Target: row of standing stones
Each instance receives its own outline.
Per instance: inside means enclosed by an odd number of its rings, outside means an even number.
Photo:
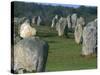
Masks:
[[[48,47],[49,49],[48,43],[42,40],[38,37],[36,36],[36,32],[37,32],[35,28],[30,26],[30,23],[28,19],[25,19],[20,25],[19,23],[20,27],[20,29],[19,36],[24,39],[17,40],[19,41],[15,42],[14,49],[14,59],[12,61],[12,70],[14,73],[18,73],[33,72],[41,72],[45,71],[45,67],[48,55]],[[62,36],[64,35],[64,31],[67,27],[68,30],[73,30],[74,32],[75,42],[78,44],[82,43],[82,55],[86,55],[85,56],[92,54],[96,51],[97,47],[97,19],[93,20],[95,21],[89,22],[86,26],[84,18],[82,17],[77,18],[77,14],[73,14],[72,16],[70,15],[69,14],[67,18],[62,17],[58,19],[58,18],[57,14],[52,20],[51,28],[54,28],[55,27],[58,32],[58,36]],[[40,16],[39,18],[39,22],[36,22],[39,24],[41,21]],[[32,24],[35,21],[33,17],[32,22],[33,20]],[[14,20],[15,21],[14,24],[16,24],[16,21]],[[16,37],[15,36],[15,41],[16,41]],[[23,17],[22,20],[24,19]]]
[[[86,24],[85,19],[83,17],[79,17],[78,19],[77,14],[71,14],[73,15],[68,15],[67,18],[61,17],[59,20],[57,15],[53,18],[51,28],[54,28],[55,27],[58,32],[58,36],[63,36],[64,34],[64,30],[67,30],[67,34],[70,30],[73,31],[74,31],[74,35],[75,41],[77,44],[81,44],[82,42],[82,53],[81,54],[85,56],[93,54],[98,50],[96,50],[97,48],[97,19],[95,19],[95,20],[90,22]]]

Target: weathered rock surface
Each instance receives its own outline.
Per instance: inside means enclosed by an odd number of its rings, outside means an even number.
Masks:
[[[38,16],[37,21],[37,26],[40,26],[41,21],[42,21],[40,17],[41,16]]]
[[[37,35],[36,34],[36,29],[31,27],[29,22],[27,22],[27,20],[21,25],[20,30],[20,37],[25,38],[33,36]]]
[[[71,18],[70,14],[69,16],[68,14],[67,19],[68,29],[72,29]]]
[[[82,55],[90,55],[94,53],[95,53],[95,52],[97,48],[97,20],[90,22],[84,27],[83,34],[83,42],[82,51]]]
[[[74,33],[75,41],[77,44],[78,44],[82,42],[82,39],[83,27],[85,25],[85,21],[83,17],[81,17],[77,19],[77,26],[76,24]]]
[[[52,23],[51,28],[53,28],[56,24],[58,17],[58,15],[57,15],[52,19]]]
[[[72,25],[72,27],[74,30],[77,22],[77,14],[75,12],[74,14],[72,14],[71,19]]]
[[[35,15],[32,19],[32,27],[35,23],[36,25],[36,17]]]
[[[67,25],[67,19],[62,17],[61,17],[57,23],[56,24],[56,29],[58,32],[58,36],[63,36],[64,34],[65,28],[68,28],[66,27]]]
[[[12,70],[14,70],[14,73],[18,73],[31,72],[41,72],[45,71],[45,69],[48,53],[48,44],[44,41],[36,37],[32,37],[28,38],[25,38],[19,42],[14,46],[14,58],[12,62]]]

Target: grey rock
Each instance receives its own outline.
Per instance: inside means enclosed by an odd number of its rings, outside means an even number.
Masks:
[[[25,38],[29,37],[37,35],[36,34],[36,29],[30,26],[30,23],[28,19],[22,24],[21,23],[20,32],[20,37]]]
[[[56,24],[56,29],[58,32],[58,36],[63,36],[64,35],[64,31],[67,25],[67,19],[62,17],[61,17],[57,23]]]
[[[75,42],[78,44],[82,42],[82,36],[83,28],[85,24],[85,21],[83,17],[81,17],[77,19],[77,23],[75,27],[74,35],[75,39]]]
[[[58,15],[56,15],[52,20],[51,28],[55,28],[54,27],[56,24],[56,20],[58,19]]]
[[[34,26],[35,23],[36,25],[36,17],[35,15],[32,19],[32,20],[31,24],[32,22],[32,26]]]
[[[32,71],[37,72],[41,72],[45,71],[46,64],[48,53],[48,44],[44,41],[36,37],[29,37],[31,38],[26,38],[18,42],[14,47],[14,59],[11,64],[12,64],[12,70],[14,70],[14,73],[24,73],[24,71],[27,72],[34,72]]]
[[[82,51],[82,55],[90,55],[94,53],[95,53],[97,46],[97,20],[90,22],[84,27],[83,34],[83,40]]]
[[[69,14],[67,17],[68,29],[72,29],[71,18],[71,16]]]
[[[71,20],[72,24],[72,28],[75,29],[76,24],[77,20],[77,14],[75,12],[73,15],[72,13]]]
[[[38,16],[37,21],[37,26],[40,26],[41,21],[42,21],[40,17],[41,16]]]
[[[14,36],[14,45],[18,43],[16,42],[19,42],[21,39],[22,38],[18,36]]]

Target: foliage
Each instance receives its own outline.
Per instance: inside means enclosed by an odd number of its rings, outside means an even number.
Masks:
[[[25,17],[41,16],[42,20],[42,24],[45,25],[50,25],[51,23],[52,18],[56,15],[63,16],[63,17],[67,17],[67,15],[71,14],[76,13],[80,16],[84,16],[82,17],[86,18],[86,20],[87,22],[93,20],[95,17],[96,19],[97,13],[97,7],[82,6],[81,6],[78,8],[69,7],[65,6],[66,7],[62,6],[58,5],[58,6],[47,5],[39,3],[29,3],[23,2],[22,2],[15,1],[11,3],[14,3],[14,16],[17,17],[21,17],[25,16],[23,17],[27,16]]]

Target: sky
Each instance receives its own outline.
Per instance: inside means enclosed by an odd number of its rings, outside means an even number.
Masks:
[[[56,3],[51,3],[39,2],[32,2],[24,1],[20,1],[22,2],[35,3],[46,5],[58,6],[69,7],[77,8],[81,6],[95,7],[92,5],[84,5],[72,4],[68,4]]]
[[[77,8],[81,6],[79,5],[67,4],[62,4],[50,3],[44,3],[42,4],[47,5],[58,6],[71,7]]]
[[[91,1],[87,0],[83,1],[85,0],[82,1],[82,0],[81,1],[77,0],[14,0],[16,1],[20,1],[29,2],[33,3],[32,2],[45,4],[46,5],[51,5],[55,6],[60,5],[66,7],[72,7],[77,8],[82,5],[89,6],[93,6],[91,7],[96,6],[97,6],[97,2],[95,0],[93,1],[89,0]]]

